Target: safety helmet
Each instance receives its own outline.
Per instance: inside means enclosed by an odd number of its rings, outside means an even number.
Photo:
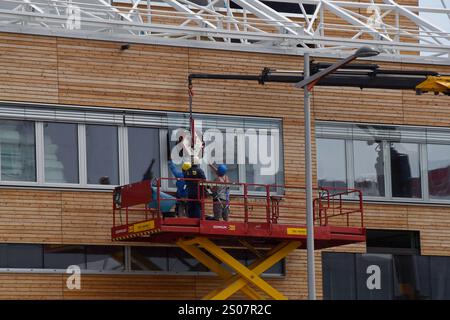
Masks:
[[[183,162],[182,166],[182,170],[185,171],[189,170],[191,167],[191,163],[189,162]]]
[[[227,166],[224,164],[220,164],[222,165],[219,165],[217,170],[219,175],[222,176],[226,174],[227,170]]]

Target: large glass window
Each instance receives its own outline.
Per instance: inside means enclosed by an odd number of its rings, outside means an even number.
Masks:
[[[30,121],[0,120],[0,160],[1,164],[0,168],[1,174],[1,180],[6,181],[36,181],[36,167],[35,134],[35,126],[34,122]]]
[[[317,167],[318,185],[323,186],[339,187],[345,180],[348,187],[360,189],[364,196],[375,197],[381,200],[442,203],[450,201],[450,130],[446,128],[431,128],[404,126],[378,125],[319,121],[316,125],[317,157]]]
[[[125,265],[124,258],[124,248],[120,246],[86,246],[86,252],[87,270],[123,270]]]
[[[364,195],[371,196],[385,196],[384,175],[384,168],[383,147],[381,141],[363,141],[355,140],[353,143],[354,171],[354,180],[355,188],[360,189]]]
[[[128,148],[129,170],[129,177],[130,183],[160,177],[160,152],[159,129],[151,128],[128,127]]]
[[[64,183],[79,183],[78,158],[78,129],[76,124],[58,123],[44,123],[44,152],[45,174],[45,182]]]
[[[86,261],[85,246],[77,245],[44,245],[44,268],[53,269],[66,269],[72,265],[78,265],[82,269],[86,269]]]
[[[429,144],[427,147],[428,151],[427,153],[428,161],[428,178],[429,194],[430,198],[435,199],[450,199],[450,145]]]
[[[320,155],[317,159],[317,164],[318,184],[322,187],[339,187],[337,188],[347,187],[346,157],[345,140],[333,139],[322,139],[318,138],[316,141],[317,150],[317,154]]]
[[[420,156],[419,155],[419,145],[414,143],[391,143],[390,146],[391,172],[392,194],[393,197],[422,198],[421,185]]]
[[[117,127],[112,126],[94,125],[87,125],[86,128],[87,176],[87,184],[94,184],[115,185],[119,184],[118,144],[118,138]]]

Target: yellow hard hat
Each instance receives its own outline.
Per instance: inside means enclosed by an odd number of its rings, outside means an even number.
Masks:
[[[182,165],[182,170],[185,171],[189,170],[191,167],[191,163],[189,162],[184,162]]]

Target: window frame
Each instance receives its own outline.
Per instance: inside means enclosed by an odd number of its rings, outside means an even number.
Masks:
[[[87,184],[87,152],[86,125],[109,125],[117,128],[119,173],[118,171],[119,186],[130,183],[129,168],[128,127],[154,128],[159,130],[160,155],[159,162],[161,177],[168,177],[167,154],[167,142],[168,120],[174,117],[175,121],[182,119],[180,123],[176,122],[181,128],[185,123],[186,113],[182,112],[141,110],[111,108],[40,104],[12,102],[0,102],[1,119],[21,121],[30,121],[34,123],[35,143],[35,149],[36,181],[0,181],[0,186],[21,187],[80,189],[94,191],[110,191],[118,185]],[[45,182],[45,176],[44,123],[64,123],[77,125],[78,159],[78,169],[79,183]],[[219,117],[234,121],[244,118],[249,121],[260,121],[263,126],[266,122],[270,123],[268,127],[262,127],[268,129],[275,127],[279,129],[279,156],[278,163],[280,170],[276,179],[284,183],[285,179],[284,168],[283,122],[282,118],[272,117],[241,116],[227,115],[196,114],[199,118],[212,119]],[[246,179],[245,165],[239,165],[238,174],[239,182],[244,183]],[[175,187],[170,189],[165,179],[161,185],[164,191],[176,191]],[[240,153],[245,154],[245,145],[237,144],[238,152],[237,159]],[[249,194],[258,195],[265,195],[265,192],[257,191],[249,191]],[[242,193],[244,190],[232,190],[231,193]]]
[[[436,144],[441,145],[450,145],[450,140],[442,141],[438,142],[434,141],[428,141],[428,138],[423,141],[409,138],[404,141],[400,141],[400,143],[414,143],[418,145],[421,186],[421,198],[392,197],[391,172],[391,161],[390,148],[389,144],[394,141],[382,137],[382,141],[384,156],[384,177],[385,196],[371,196],[363,195],[365,201],[395,203],[427,204],[446,205],[450,205],[450,199],[432,199],[429,194],[428,171],[428,145]],[[336,126],[337,127],[341,126],[345,128],[339,132],[333,133],[327,132],[326,134],[316,133],[315,141],[317,144],[317,139],[334,139],[346,142],[346,166],[348,189],[354,188],[354,162],[353,143],[357,140],[365,140],[358,137],[353,137],[349,132],[348,127],[358,125],[379,126],[396,128],[410,131],[411,132],[417,131],[418,132],[429,130],[433,132],[440,131],[450,135],[450,130],[445,128],[399,125],[387,125],[375,123],[337,122],[335,121],[316,121],[316,127]],[[345,200],[356,200],[356,196],[345,196]]]

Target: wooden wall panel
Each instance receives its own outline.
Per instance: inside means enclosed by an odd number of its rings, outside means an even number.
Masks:
[[[0,100],[11,100],[41,102],[58,102],[58,80],[57,69],[56,38],[52,37],[41,37],[1,33],[0,38]]]

